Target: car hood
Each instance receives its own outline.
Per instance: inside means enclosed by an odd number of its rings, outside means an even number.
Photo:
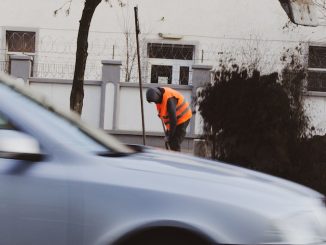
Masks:
[[[138,162],[128,166],[128,168],[132,168],[136,170],[150,172],[162,175],[166,175],[179,177],[190,180],[192,183],[197,182],[204,186],[219,186],[234,192],[244,193],[248,194],[249,192],[268,196],[273,198],[277,197],[281,200],[286,200],[293,204],[303,200],[316,199],[322,199],[323,195],[309,188],[293,182],[266,174],[225,163],[205,159],[183,154],[152,148],[146,147],[143,151],[130,157]]]

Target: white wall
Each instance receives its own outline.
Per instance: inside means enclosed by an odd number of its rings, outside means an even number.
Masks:
[[[134,131],[138,132],[142,131],[140,99],[139,88],[136,86],[128,86],[120,85],[120,87],[117,104],[114,103],[115,95],[114,96],[115,86],[109,82],[105,88],[105,96],[104,119],[104,123],[103,128],[107,130],[113,130],[114,111],[117,110],[116,126],[116,130]],[[37,92],[43,94],[48,100],[51,103],[63,111],[69,111],[69,101],[71,88],[71,84],[65,84],[38,81],[36,82],[32,79],[30,82],[30,86]],[[85,91],[84,104],[81,118],[86,122],[96,127],[100,127],[101,90],[101,86],[89,85],[85,85],[84,90]],[[151,103],[151,104],[146,101],[146,88],[143,88],[144,110],[145,128],[147,133],[158,132],[163,133],[161,121],[157,116],[157,112],[155,104]],[[185,97],[186,101],[191,101],[191,89],[181,89],[180,91]],[[115,106],[119,106],[116,109]],[[188,132],[190,129],[188,126]]]
[[[104,113],[104,129],[111,130],[113,129],[114,110],[117,109],[117,120],[116,125],[118,130],[135,131],[139,132],[142,130],[140,100],[139,90],[137,86],[120,86],[120,93],[118,97],[118,108],[114,108],[114,85],[108,82],[106,89],[106,97]],[[310,120],[310,126],[315,128],[317,134],[326,134],[326,96],[322,93],[315,92],[313,96],[305,96],[305,107],[307,115]],[[35,91],[45,95],[50,102],[62,110],[69,111],[69,101],[71,85],[45,82],[35,82],[31,81],[30,85]],[[99,127],[100,115],[101,91],[101,86],[85,85],[85,96],[82,119],[95,127]],[[145,101],[146,88],[143,88],[145,128],[147,133],[156,132],[163,132],[161,122],[157,115],[155,104],[150,104]],[[195,134],[201,134],[203,123],[199,111],[194,116],[195,124]],[[191,89],[179,90],[185,97],[187,101],[191,101]],[[189,133],[190,127],[187,128]]]
[[[100,113],[101,93],[101,88],[100,86],[86,85],[84,88],[85,97],[84,98],[83,107],[82,120],[83,120],[97,127],[101,126],[100,125],[99,123],[100,121]]]
[[[105,95],[106,93],[104,104],[105,102],[104,117],[103,128],[107,130],[112,130],[113,128],[114,113],[114,109],[115,103],[114,105],[115,93],[115,88],[113,83],[107,83],[105,87]],[[113,106],[108,106],[111,105]]]
[[[70,106],[69,97],[70,99],[71,85],[69,84],[64,84],[44,82],[45,83],[39,82],[35,82],[31,81],[30,84],[31,88],[37,92],[45,96],[49,102],[57,107],[63,111],[69,111]],[[101,94],[100,87],[91,85],[84,85],[84,91],[85,95],[84,96],[82,119],[83,120],[91,125],[96,126],[94,127],[99,127],[100,113],[100,106]]]

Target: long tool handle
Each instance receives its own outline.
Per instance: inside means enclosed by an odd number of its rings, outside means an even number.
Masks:
[[[140,34],[138,15],[138,6],[134,7],[135,19],[136,36],[137,52],[138,67],[139,83],[140,100],[141,104],[141,110],[142,126],[143,144],[144,145],[146,145],[145,123],[144,119],[144,115],[143,96],[142,78],[141,71],[140,55],[139,40],[139,32]]]
[[[161,119],[163,130],[166,137],[168,136],[167,133],[167,131],[166,131],[164,123],[162,119]],[[170,149],[168,142],[165,141],[165,146],[167,150],[171,150]]]

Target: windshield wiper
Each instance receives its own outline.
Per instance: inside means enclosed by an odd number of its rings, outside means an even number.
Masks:
[[[141,145],[131,144],[127,144],[127,146],[131,148],[134,151],[132,152],[127,152],[129,153],[123,152],[119,152],[110,150],[104,151],[98,151],[94,153],[98,156],[107,157],[122,157],[129,156],[133,154],[144,152],[144,147]]]
[[[98,156],[107,157],[123,157],[128,156],[134,153],[117,152],[111,151],[107,150],[109,151],[104,151],[96,152],[97,157]]]

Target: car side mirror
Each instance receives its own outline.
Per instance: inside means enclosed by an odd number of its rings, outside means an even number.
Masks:
[[[24,133],[14,130],[4,130],[0,129],[0,158],[5,158],[9,159],[33,161],[33,162],[42,160],[43,154],[41,153],[40,146],[37,140],[30,136]]]

